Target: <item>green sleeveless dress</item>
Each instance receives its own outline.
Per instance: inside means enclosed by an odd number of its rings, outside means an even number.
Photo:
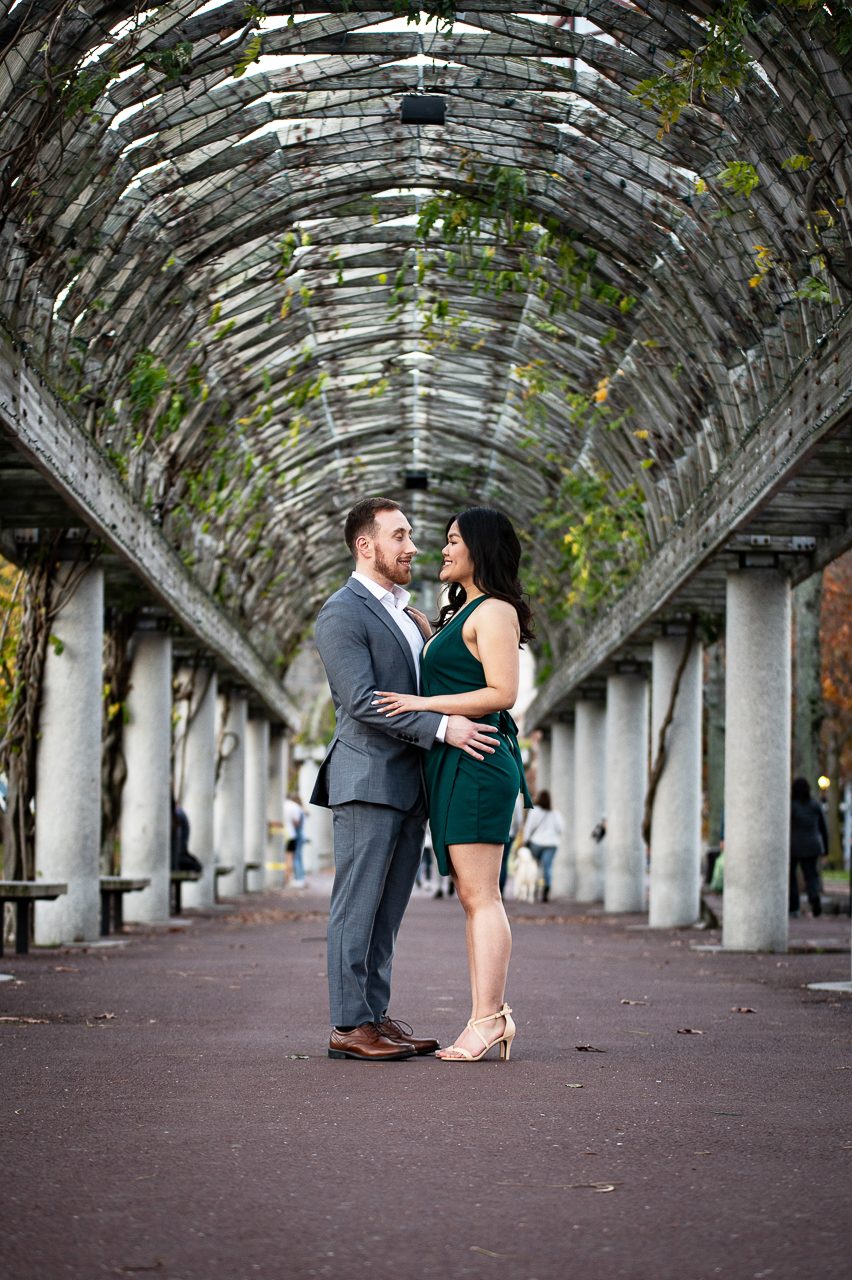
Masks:
[[[448,874],[447,845],[462,843],[506,843],[510,836],[511,819],[519,792],[523,794],[526,809],[532,807],[517,739],[517,727],[507,711],[477,717],[477,722],[497,725],[499,733],[492,736],[496,750],[479,761],[456,747],[437,742],[423,755],[433,847],[441,874]],[[458,694],[483,688],[486,682],[482,665],[468,649],[462,637],[463,622],[487,596],[481,596],[463,607],[428,644],[421,661],[421,693],[427,697]]]

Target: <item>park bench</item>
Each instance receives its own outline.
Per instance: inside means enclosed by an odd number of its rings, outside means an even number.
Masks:
[[[232,866],[224,865],[217,865],[214,869],[214,902],[219,903],[218,890],[218,885],[219,877],[231,874],[234,869]]]
[[[150,885],[150,878],[130,878],[119,876],[100,876],[101,920],[100,933],[102,937],[108,936],[111,931],[121,932],[123,925],[123,893],[143,890]]]
[[[15,949],[17,954],[27,954],[29,949],[32,903],[37,900],[54,900],[58,897],[67,893],[69,887],[64,883],[49,884],[25,881],[0,881],[0,957],[3,953],[3,908],[6,902],[14,902],[16,906],[16,934]]]
[[[172,870],[170,874],[171,892],[171,916],[180,915],[182,911],[182,903],[181,898],[182,886],[183,882],[198,882],[202,877],[202,872],[192,871],[178,871]]]

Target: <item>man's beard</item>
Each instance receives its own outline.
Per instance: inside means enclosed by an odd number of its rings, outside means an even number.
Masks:
[[[411,579],[411,569],[410,564],[400,562],[396,560],[389,562],[383,559],[377,548],[374,562],[376,571],[395,584],[403,586],[409,583]]]

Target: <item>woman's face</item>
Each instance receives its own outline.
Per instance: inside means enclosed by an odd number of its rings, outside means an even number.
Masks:
[[[439,576],[441,581],[447,583],[460,583],[473,577],[474,564],[467,547],[463,540],[459,531],[458,523],[454,521],[449,530],[447,537],[447,542],[443,550],[443,564]]]

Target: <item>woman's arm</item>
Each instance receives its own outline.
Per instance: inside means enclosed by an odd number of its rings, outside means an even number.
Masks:
[[[484,672],[486,684],[483,688],[460,694],[424,697],[396,694],[384,691],[377,694],[377,701],[389,718],[412,711],[436,711],[442,714],[459,714],[474,718],[511,708],[517,700],[519,677],[519,662],[518,651],[520,632],[515,610],[508,602],[489,600],[480,605],[471,619],[475,626],[472,634]]]

